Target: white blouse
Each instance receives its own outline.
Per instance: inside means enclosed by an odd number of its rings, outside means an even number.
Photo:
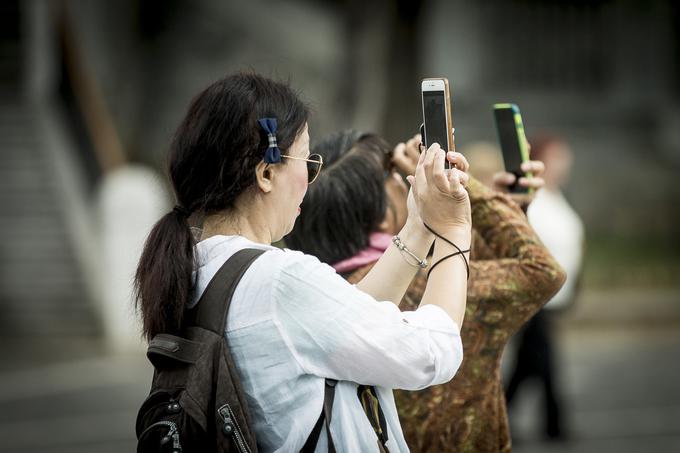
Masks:
[[[414,390],[450,381],[460,365],[463,354],[458,325],[439,307],[430,304],[411,312],[402,312],[392,302],[378,302],[343,279],[330,267],[314,257],[298,252],[255,243],[239,236],[213,236],[197,244],[198,275],[192,304],[196,304],[211,279],[227,259],[243,248],[267,249],[245,273],[234,294],[225,332],[249,405],[259,449],[264,452],[297,452],[304,445],[322,410],[325,377],[338,380],[332,413],[331,432],[338,452],[378,452],[377,439],[357,396],[357,384],[374,385],[388,425],[388,448],[392,453],[408,451],[399,422],[391,389]],[[326,431],[322,429],[316,452],[327,452]]]

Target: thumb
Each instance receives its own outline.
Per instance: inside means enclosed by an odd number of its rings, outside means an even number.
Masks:
[[[417,186],[415,178],[416,177],[412,175],[408,175],[406,178],[408,182],[409,183],[414,196],[415,197],[417,198],[417,194],[418,194],[417,190]]]

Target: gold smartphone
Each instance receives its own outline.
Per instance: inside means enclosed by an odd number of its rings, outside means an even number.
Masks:
[[[423,142],[428,149],[432,143],[437,143],[446,151],[455,150],[452,132],[452,115],[449,84],[447,78],[427,78],[422,80],[421,85],[421,92],[423,112]],[[446,164],[446,168],[451,168],[447,159]]]

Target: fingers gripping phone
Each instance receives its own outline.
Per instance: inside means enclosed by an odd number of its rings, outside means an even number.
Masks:
[[[452,120],[449,84],[447,78],[429,78],[421,80],[421,88],[423,112],[423,122],[422,139],[427,149],[433,143],[438,143],[445,151],[454,150],[454,144],[452,134]],[[450,168],[450,164],[447,159],[446,164],[446,168]]]
[[[525,134],[521,115],[517,105],[508,103],[494,104],[494,116],[503,158],[504,164],[506,171],[515,175],[517,179],[513,185],[509,187],[510,192],[515,193],[529,193],[529,189],[521,186],[518,183],[520,177],[524,177],[525,173],[521,169],[521,163],[529,161],[529,156],[528,143]],[[525,176],[532,176],[528,172]]]

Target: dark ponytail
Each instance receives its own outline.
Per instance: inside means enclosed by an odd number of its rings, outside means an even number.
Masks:
[[[167,214],[158,221],[149,234],[135,276],[136,307],[143,319],[143,334],[148,340],[159,333],[178,333],[181,329],[183,314],[190,297],[193,284],[192,273],[197,267],[194,252],[195,243],[186,214],[197,213],[204,215],[225,211],[233,208],[237,199],[256,184],[255,168],[262,160],[268,144],[267,136],[257,123],[258,118],[275,117],[278,121],[277,139],[279,147],[284,154],[303,130],[309,115],[308,108],[288,85],[271,80],[255,74],[241,73],[226,77],[209,86],[194,99],[176,133],[170,151],[168,163],[168,174],[179,208]]]
[[[191,274],[195,266],[194,241],[185,215],[173,209],[158,221],[149,234],[136,272],[135,283],[137,309],[141,307],[144,333],[148,340],[160,332],[176,333],[181,325],[183,309],[187,301],[192,285]]]

